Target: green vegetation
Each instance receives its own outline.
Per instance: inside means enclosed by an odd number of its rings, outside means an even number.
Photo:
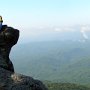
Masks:
[[[15,47],[15,50],[13,47],[11,58],[13,61],[15,68],[16,72],[18,72],[27,75],[32,76],[37,79],[44,80],[52,81],[53,82],[68,83],[72,83],[84,85],[90,85],[90,42],[88,42],[88,41],[84,43],[82,42],[65,41],[58,42],[58,41],[56,42],[44,42],[30,43],[22,45]]]
[[[90,90],[90,88],[86,87],[86,86],[74,84],[68,83],[56,83],[48,82],[46,83],[45,83],[48,88],[48,90]]]

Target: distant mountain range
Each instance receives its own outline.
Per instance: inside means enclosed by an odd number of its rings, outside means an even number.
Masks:
[[[23,35],[25,35],[25,38],[24,36],[22,37],[22,41],[27,42],[25,41],[29,41],[28,40],[32,42],[33,41],[54,41],[58,40],[56,41],[61,40],[63,41],[68,40],[77,41],[84,42],[88,40],[90,40],[90,25],[73,25],[75,26],[71,26],[59,27],[49,27],[35,28],[28,29],[21,31],[21,37]],[[26,32],[26,35],[25,34]]]
[[[63,41],[60,41],[36,42],[24,44],[14,46],[10,55],[10,57],[14,64],[16,72],[17,72],[28,75],[32,76],[41,80],[45,80],[57,82],[61,82],[65,83],[67,82],[72,83],[85,84],[89,85],[90,83],[89,78],[90,80],[90,41],[87,40],[87,41],[83,43],[84,42],[76,41],[67,40]]]

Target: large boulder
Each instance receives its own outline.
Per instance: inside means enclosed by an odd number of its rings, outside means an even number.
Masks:
[[[9,60],[9,56],[12,46],[16,44],[18,40],[19,36],[19,30],[15,29],[11,27],[6,26],[8,25],[3,25],[3,26],[0,32],[0,90],[47,90],[47,89],[43,84],[42,82],[38,80],[34,80],[32,77],[26,76],[20,74],[16,74],[14,71],[14,68],[12,63],[10,59]]]

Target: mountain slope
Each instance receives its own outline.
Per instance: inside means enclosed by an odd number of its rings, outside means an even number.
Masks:
[[[68,83],[57,83],[47,82],[45,83],[48,88],[48,90],[90,90],[90,88],[86,87],[86,86],[74,84]]]
[[[90,55],[90,50],[89,45],[90,47],[90,41],[82,43],[84,42],[65,41],[57,41],[53,42],[40,42],[30,43],[18,46],[13,48],[11,56],[10,56],[13,61],[15,68],[16,71],[24,74],[29,75],[42,80],[44,79],[45,80],[55,81],[64,82],[78,83],[85,84],[90,84],[89,81],[90,69],[89,71]]]

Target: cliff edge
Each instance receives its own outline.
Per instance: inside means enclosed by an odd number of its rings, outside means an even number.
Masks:
[[[47,89],[42,82],[38,80],[34,80],[32,77],[26,76],[19,74],[13,73],[9,71],[2,68],[0,68],[0,90],[47,90]]]
[[[3,25],[0,31],[0,90],[47,90],[47,89],[41,81],[33,79],[32,77],[26,76],[19,74],[15,73],[13,65],[9,57],[10,52],[12,47],[13,46],[17,43],[19,36],[19,30],[15,29],[11,27],[6,26],[8,25]]]

